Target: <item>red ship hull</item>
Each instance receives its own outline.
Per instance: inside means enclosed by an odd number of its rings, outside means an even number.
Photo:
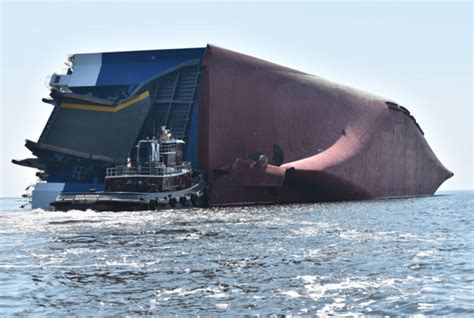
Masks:
[[[434,193],[440,185],[453,174],[442,165],[428,145],[418,124],[405,108],[385,99],[294,70],[241,54],[219,48],[208,46],[204,59],[200,100],[199,163],[205,178],[210,186],[209,205],[306,202],[371,199],[378,198],[429,195]],[[275,148],[280,149],[282,162],[253,162],[249,159],[255,152],[267,158],[275,157]]]

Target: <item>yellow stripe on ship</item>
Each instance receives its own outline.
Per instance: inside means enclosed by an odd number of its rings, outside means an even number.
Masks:
[[[146,91],[145,92],[125,102],[113,107],[82,104],[64,103],[60,104],[60,107],[68,109],[85,110],[93,111],[112,112],[117,112],[133,104],[145,99],[149,97],[149,93],[150,92]]]

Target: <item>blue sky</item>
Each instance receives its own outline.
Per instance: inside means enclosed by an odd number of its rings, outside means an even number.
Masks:
[[[40,101],[49,94],[44,84],[46,76],[62,70],[68,55],[75,53],[205,46],[210,43],[264,59],[367,91],[396,101],[409,109],[420,124],[431,147],[445,166],[454,172],[455,176],[444,184],[441,189],[473,189],[473,175],[472,38],[472,19],[473,7],[471,3],[433,2],[399,2],[395,3],[355,2],[342,3],[334,2],[262,2],[206,3],[120,2],[34,2],[2,1],[1,6],[1,137],[0,196],[18,196],[29,183],[35,181],[34,170],[12,165],[9,160],[26,158],[32,156],[24,146],[24,139],[37,140],[51,111],[51,106]]]

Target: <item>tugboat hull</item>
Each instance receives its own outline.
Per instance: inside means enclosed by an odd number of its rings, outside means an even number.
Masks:
[[[192,187],[181,191],[150,193],[124,192],[94,192],[72,193],[61,193],[51,205],[58,211],[80,210],[111,211],[117,212],[122,211],[133,211],[156,210],[168,207],[191,206],[203,206],[206,200],[205,193],[205,187],[203,183],[199,183]]]

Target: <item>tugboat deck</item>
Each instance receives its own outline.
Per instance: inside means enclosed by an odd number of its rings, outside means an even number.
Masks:
[[[58,211],[79,210],[86,210],[90,209],[98,211],[119,211],[154,210],[161,207],[162,208],[168,206],[174,207],[179,204],[185,206],[199,206],[199,200],[205,195],[205,186],[204,182],[200,182],[195,185],[187,189],[170,192],[143,193],[135,192],[95,192],[83,193],[61,193],[56,200],[50,204]]]

